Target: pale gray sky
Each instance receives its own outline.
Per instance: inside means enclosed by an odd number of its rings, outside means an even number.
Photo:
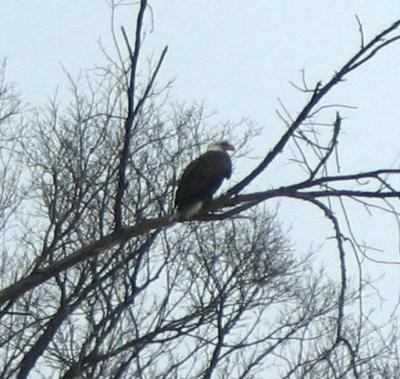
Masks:
[[[276,141],[284,126],[275,113],[279,97],[295,116],[307,99],[290,85],[288,81],[301,82],[300,70],[305,69],[310,86],[321,80],[325,82],[359,47],[360,39],[355,14],[361,19],[367,41],[400,16],[399,2],[395,0],[374,1],[348,0],[323,1],[263,0],[244,1],[232,0],[150,0],[154,15],[152,32],[146,35],[147,53],[158,53],[166,43],[170,47],[160,78],[165,79],[176,78],[170,96],[181,101],[204,101],[212,110],[218,110],[218,119],[239,119],[247,116],[263,129],[263,135],[252,147],[256,156],[261,157]],[[105,0],[29,0],[2,1],[0,16],[0,55],[8,56],[8,79],[17,83],[24,98],[35,105],[41,105],[65,80],[61,65],[75,76],[80,70],[102,64],[104,59],[98,45],[99,40],[112,50],[110,35],[110,11]],[[343,173],[399,164],[400,118],[400,42],[381,53],[332,91],[328,102],[358,106],[356,110],[342,110],[344,132],[339,146]],[[297,247],[302,250],[321,243],[333,233],[319,212],[296,202],[282,201],[280,216],[286,226],[292,225],[291,236]],[[380,259],[400,260],[397,234],[394,224],[377,215],[370,217],[359,209],[354,209],[356,228],[361,240],[386,250],[376,256]],[[268,188],[292,181],[293,166],[281,158],[276,166],[263,176],[263,182],[256,183],[256,188]],[[385,272],[388,280],[382,282],[382,291],[389,284],[393,297],[385,296],[389,302],[398,296],[398,267],[366,264],[374,278]],[[338,260],[334,246],[328,243],[319,253],[318,262],[334,267]],[[128,30],[136,15],[126,6],[118,14],[117,25],[124,24]],[[255,161],[236,162],[237,170],[232,180],[237,180]],[[335,110],[326,113],[328,120],[334,121]]]

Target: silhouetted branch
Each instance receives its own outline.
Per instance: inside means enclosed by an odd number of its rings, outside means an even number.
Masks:
[[[139,11],[137,17],[135,36],[135,46],[133,52],[128,41],[127,44],[129,53],[130,65],[130,70],[129,83],[127,86],[127,115],[125,121],[125,132],[123,146],[121,153],[121,156],[118,168],[118,182],[116,190],[115,203],[115,226],[117,230],[122,224],[122,205],[124,193],[126,185],[126,168],[130,151],[129,151],[131,136],[134,120],[135,95],[136,89],[136,72],[141,45],[141,37],[144,15],[147,4],[147,0],[141,0]],[[123,28],[124,37],[126,35]]]
[[[255,206],[260,203],[267,200],[280,197],[297,199],[301,198],[313,199],[343,197],[358,199],[366,198],[373,199],[400,199],[400,191],[373,191],[332,189],[326,190],[309,190],[313,187],[349,181],[356,182],[362,179],[376,179],[383,175],[400,175],[400,169],[384,169],[363,173],[350,175],[336,176],[308,180],[294,185],[266,191],[236,196],[235,198],[221,198],[208,203],[204,210],[206,212],[215,212],[227,207],[232,209],[222,214],[201,214],[193,220],[206,221],[213,221],[227,219],[239,214],[245,210]],[[168,227],[176,223],[169,215],[162,218],[142,221],[130,227],[125,227],[76,251],[65,258],[36,271],[13,285],[0,291],[0,303],[2,304],[21,295],[48,280],[55,275],[101,253],[114,246],[130,239],[147,233],[153,230]]]
[[[343,65],[328,82],[324,85],[319,81],[313,91],[310,99],[290,126],[270,152],[266,155],[262,162],[248,175],[237,184],[228,190],[227,193],[230,196],[238,194],[257,177],[260,173],[264,171],[268,166],[283,149],[290,139],[301,125],[310,115],[319,103],[331,89],[343,80],[345,76],[358,67],[368,61],[378,52],[385,47],[397,41],[400,37],[398,36],[389,39],[384,42],[380,43],[384,38],[397,29],[400,25],[400,19],[375,37],[368,43],[360,48],[358,52]]]

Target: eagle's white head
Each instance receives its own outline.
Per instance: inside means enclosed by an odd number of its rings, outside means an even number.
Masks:
[[[233,145],[228,142],[229,141],[224,140],[224,141],[215,142],[210,144],[208,147],[207,151],[234,151],[235,149]]]

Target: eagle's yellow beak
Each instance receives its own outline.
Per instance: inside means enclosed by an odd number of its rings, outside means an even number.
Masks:
[[[226,143],[225,142],[222,146],[223,150],[228,151],[235,151],[235,147],[232,144]]]

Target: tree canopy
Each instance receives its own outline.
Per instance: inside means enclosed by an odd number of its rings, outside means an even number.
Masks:
[[[265,154],[236,184],[207,204],[193,220],[182,222],[172,219],[174,190],[182,169],[209,141],[227,139],[239,146],[235,159],[245,155],[259,131],[250,123],[211,125],[206,108],[198,103],[177,104],[167,96],[170,83],[160,83],[157,79],[169,50],[165,46],[147,67],[140,66],[149,4],[143,0],[136,6],[136,26],[134,31],[121,30],[115,41],[115,56],[108,55],[108,65],[84,73],[77,79],[67,75],[70,92],[68,100],[54,97],[44,107],[28,110],[15,88],[7,82],[5,60],[0,69],[0,168],[4,176],[0,188],[0,224],[2,239],[0,259],[0,377],[5,378],[25,378],[36,373],[46,377],[75,378],[257,378],[268,372],[283,378],[395,377],[400,368],[397,314],[389,315],[385,331],[372,323],[363,307],[366,286],[372,285],[362,274],[366,248],[354,235],[348,216],[353,202],[369,210],[376,209],[399,225],[399,168],[381,167],[361,172],[341,173],[337,158],[344,121],[340,106],[325,101],[331,90],[400,41],[400,19],[387,27],[370,40],[365,40],[360,22],[360,48],[327,80],[295,87],[304,95],[304,105],[293,118],[282,104],[279,115],[286,128],[278,140],[266,149]],[[294,251],[288,231],[279,223],[279,209],[272,211],[268,201],[279,198],[310,204],[332,228],[339,270],[337,281],[312,267],[313,255]],[[254,191],[253,182],[274,163],[281,152],[291,149],[304,178],[278,187]],[[350,254],[358,260],[358,281],[349,277],[347,263]],[[120,5],[112,2],[111,12],[118,12]]]

